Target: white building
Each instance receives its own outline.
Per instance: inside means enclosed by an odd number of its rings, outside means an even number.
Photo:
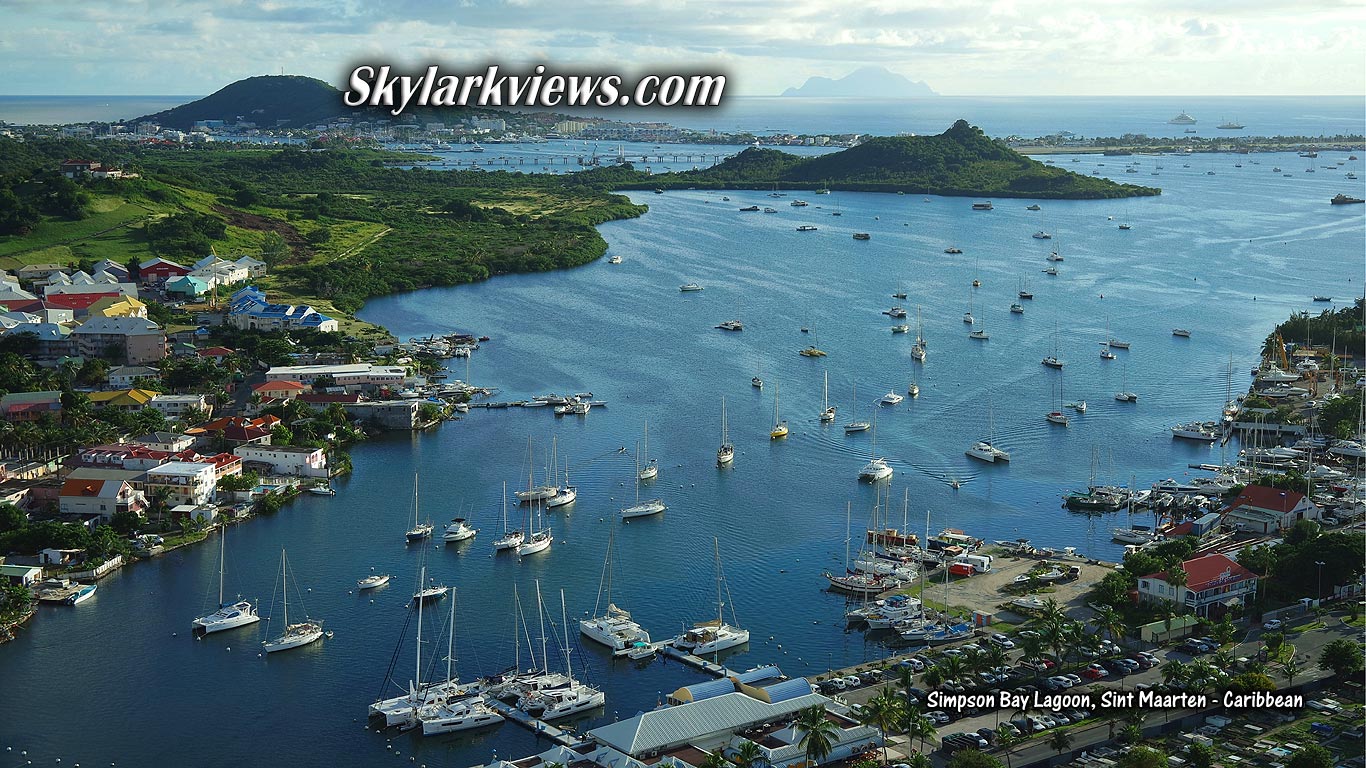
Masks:
[[[246,463],[254,463],[269,467],[268,474],[277,475],[315,477],[328,477],[326,454],[324,448],[247,444],[238,446],[232,452]]]
[[[158,368],[147,366],[125,366],[112,367],[109,372],[107,382],[111,389],[129,389],[135,386],[137,379],[160,380],[160,372]]]
[[[216,481],[215,465],[209,463],[187,462],[171,462],[149,470],[146,475],[145,489],[148,497],[153,497],[158,489],[165,488],[169,493],[167,505],[174,506],[185,504],[200,505],[206,504],[213,500]]]
[[[343,388],[349,391],[357,391],[381,388],[400,389],[407,377],[407,370],[402,366],[378,366],[371,363],[355,363],[355,364],[282,366],[272,367],[266,373],[266,381],[290,381],[308,386],[320,379],[332,381],[331,386]]]
[[[198,410],[211,415],[212,409],[205,395],[201,394],[171,395],[157,394],[146,406],[156,410],[171,421],[181,420],[192,410]]]

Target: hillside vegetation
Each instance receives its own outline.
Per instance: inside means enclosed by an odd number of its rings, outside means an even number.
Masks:
[[[1105,179],[1085,176],[1037,162],[986,136],[981,130],[961,120],[937,136],[878,137],[842,151],[814,157],[801,157],[775,150],[751,148],[714,167],[702,170],[657,175],[637,183],[625,182],[622,187],[761,188],[776,184],[791,188],[815,188],[982,197],[1021,197],[1063,199],[1097,199],[1161,194],[1159,189],[1118,183]]]

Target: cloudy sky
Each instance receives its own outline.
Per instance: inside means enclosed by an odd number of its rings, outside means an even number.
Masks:
[[[944,95],[1124,95],[1363,94],[1366,90],[1366,0],[785,0],[761,3],[742,0],[129,0],[89,4],[58,0],[0,0],[0,70],[7,74],[0,91],[9,94],[206,94],[237,78],[281,72],[311,75],[340,85],[351,65],[370,62],[412,66],[438,62],[458,67],[494,62],[508,66],[547,62],[557,68],[623,71],[723,71],[731,77],[728,94],[771,95],[817,74],[837,78],[862,65],[879,65],[928,84]]]

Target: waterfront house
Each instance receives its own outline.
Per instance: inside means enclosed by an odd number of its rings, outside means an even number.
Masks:
[[[149,319],[133,317],[92,317],[70,333],[76,340],[79,353],[88,357],[101,357],[112,350],[123,357],[126,364],[139,365],[158,362],[166,357],[166,337],[161,327]]]
[[[241,445],[234,448],[233,453],[241,458],[247,468],[257,469],[268,475],[319,477],[328,477],[326,453],[324,449],[294,446],[254,445]]]
[[[110,369],[107,378],[107,385],[115,389],[124,389],[133,387],[139,379],[151,381],[159,381],[161,375],[158,368],[147,366],[135,366],[117,366]]]
[[[350,392],[369,392],[381,389],[399,390],[409,374],[404,366],[381,366],[366,362],[334,365],[273,366],[265,374],[267,382],[290,381],[309,386],[319,384],[327,388],[337,388]]]
[[[1138,584],[1140,599],[1152,602],[1160,601],[1176,604],[1199,616],[1218,620],[1231,608],[1247,604],[1254,598],[1260,577],[1224,554],[1215,553],[1189,559],[1180,565],[1186,576],[1186,583],[1179,587],[1169,582],[1166,571],[1140,576]]]
[[[0,564],[0,583],[17,586],[31,586],[41,579],[43,571],[40,567],[30,565],[10,564]]]
[[[1245,486],[1235,499],[1224,508],[1224,525],[1226,529],[1248,531],[1267,534],[1281,531],[1292,527],[1296,521],[1304,519],[1317,520],[1321,517],[1321,510],[1302,493],[1253,484]]]
[[[43,415],[50,415],[54,418],[59,418],[62,407],[60,391],[40,391],[36,392],[28,392],[8,393],[0,398],[0,414],[7,421],[12,423],[38,421]]]
[[[214,464],[202,462],[170,462],[146,471],[145,493],[149,498],[155,496],[157,491],[164,489],[168,494],[167,503],[172,506],[183,504],[201,505],[206,504],[213,500],[216,482],[216,469]]]
[[[143,493],[133,488],[131,482],[116,480],[92,480],[68,478],[63,484],[59,498],[59,511],[65,515],[97,515],[107,523],[115,513],[129,511],[141,514],[147,504]]]

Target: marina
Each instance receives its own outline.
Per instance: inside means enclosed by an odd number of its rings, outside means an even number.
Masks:
[[[361,314],[405,337],[479,327],[497,339],[447,363],[452,378],[471,360],[481,386],[460,420],[432,430],[384,435],[354,448],[355,474],[332,481],[336,496],[303,494],[281,512],[232,529],[226,584],[258,607],[267,604],[282,545],[308,605],[337,636],[258,659],[263,630],[245,628],[192,641],[189,620],[215,609],[221,548],[191,547],[112,574],[75,611],[54,606],[0,655],[0,677],[26,688],[42,685],[29,662],[74,659],[90,684],[106,692],[96,758],[169,762],[176,753],[137,724],[168,718],[217,691],[247,691],[293,713],[293,727],[336,743],[335,765],[366,765],[390,753],[431,765],[463,766],[530,754],[659,704],[666,693],[731,670],[779,663],[793,679],[888,658],[906,648],[898,633],[845,631],[849,602],[821,574],[843,567],[847,503],[858,522],[887,488],[909,490],[911,532],[957,528],[986,540],[1035,542],[1029,556],[995,558],[991,572],[951,581],[951,605],[986,606],[1018,601],[995,590],[1046,560],[1044,575],[1077,601],[1095,562],[1115,562],[1135,535],[1217,468],[1236,460],[1248,429],[1219,427],[1220,441],[1173,439],[1172,426],[1217,420],[1227,400],[1227,359],[1233,355],[1235,395],[1246,390],[1266,332],[1317,296],[1351,296],[1341,269],[1359,245],[1362,223],[1325,204],[1333,180],[1238,177],[1232,156],[1217,156],[1219,176],[1168,167],[1162,197],[1129,201],[1049,201],[1048,230],[1067,242],[1069,270],[1034,287],[1031,311],[1005,322],[1008,304],[1048,250],[1010,251],[1040,226],[1022,206],[997,203],[990,213],[972,212],[969,200],[840,192],[839,237],[812,241],[777,217],[744,217],[710,191],[630,192],[652,206],[646,218],[602,225],[611,252],[627,258],[558,273],[504,276],[484,283],[373,299]],[[488,705],[518,726],[480,729],[437,738],[361,726],[406,618],[423,555],[432,589],[462,588],[456,619],[463,627],[455,665],[467,680],[509,667],[515,644],[511,589],[538,579],[566,592],[569,616],[589,617],[609,530],[618,542],[614,598],[655,638],[676,635],[717,611],[711,540],[718,539],[730,593],[723,601],[751,635],[749,644],[703,658],[654,640],[655,661],[643,664],[589,643],[567,643],[576,671],[607,695],[605,705],[545,726],[509,704]],[[457,517],[498,536],[504,498],[515,527],[528,513],[510,493],[527,485],[527,435],[534,437],[536,474],[553,439],[578,491],[575,503],[535,513],[554,529],[554,547],[528,558],[495,553],[488,534],[447,544],[433,530],[405,547],[404,530]],[[618,513],[635,499],[633,451],[646,418],[659,474],[650,495],[668,498],[669,512],[623,523]],[[869,461],[872,435],[820,420],[827,372],[839,407],[855,420],[877,412],[877,452],[891,477],[860,485],[857,470]],[[924,309],[917,330],[937,354],[918,362],[880,315],[893,288]],[[1061,508],[1069,490],[1127,489],[1133,475],[1152,503],[1091,516]],[[1066,397],[1091,402],[1063,431],[1043,422],[1060,372],[1038,362],[1050,353],[1067,362]],[[224,746],[205,764],[226,766],[251,759],[249,745],[226,743],[220,721],[178,724],[181,737]],[[157,656],[108,665],[81,653],[111,635]],[[976,312],[997,339],[977,345],[964,334],[962,294],[980,271]],[[1124,368],[1097,359],[1094,343],[1110,334],[1125,340]],[[793,356],[803,326],[819,330],[825,358]],[[716,430],[722,396],[732,459],[718,470]],[[965,453],[978,440],[1000,447],[1010,461],[979,461]],[[361,592],[357,580],[367,572],[393,576],[395,585]],[[904,392],[913,372],[921,396],[879,407],[883,394]],[[588,418],[546,418],[573,399],[588,405]],[[771,440],[779,383],[788,439]],[[1121,234],[1105,216],[1121,213],[1136,223],[1165,222]],[[896,509],[881,538],[909,543]],[[979,264],[945,257],[944,243],[957,241]],[[763,201],[766,191],[727,191],[737,205]],[[147,703],[133,691],[159,680],[161,700]],[[858,248],[859,259],[828,259],[820,249]],[[712,330],[723,316],[743,323],[743,334]],[[423,479],[419,514],[411,501],[414,471]],[[851,287],[839,298],[822,293],[827,280]],[[738,242],[752,244],[743,259],[722,258]],[[707,288],[680,298],[678,287],[694,280]],[[928,633],[952,645],[952,623]],[[1130,390],[1143,396],[1136,404],[1111,399]],[[853,242],[852,231],[872,232],[871,242]],[[770,386],[746,384],[759,371]],[[1268,274],[1284,288],[1269,294]]]

